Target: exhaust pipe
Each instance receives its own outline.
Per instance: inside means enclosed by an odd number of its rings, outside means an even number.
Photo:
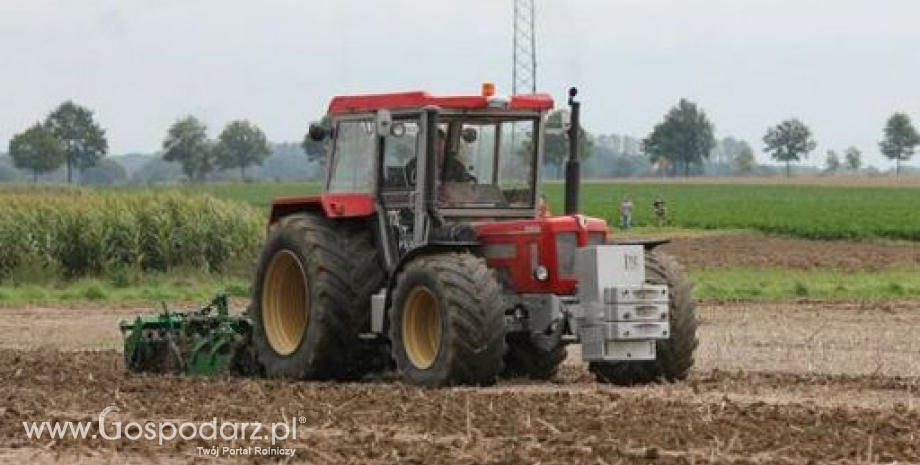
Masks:
[[[580,164],[578,150],[579,150],[580,122],[580,102],[574,100],[578,92],[575,87],[571,87],[568,92],[568,104],[570,108],[571,116],[571,126],[568,130],[569,142],[569,154],[565,168],[565,215],[579,214]]]

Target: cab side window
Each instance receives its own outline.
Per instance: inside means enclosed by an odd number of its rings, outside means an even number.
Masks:
[[[385,140],[384,155],[384,169],[385,189],[400,190],[410,189],[415,185],[416,169],[416,159],[418,151],[418,144],[419,126],[417,120],[401,120],[394,123],[401,125],[401,129],[394,134],[388,135]]]
[[[375,140],[375,126],[373,120],[358,120],[356,121],[342,121],[337,125],[333,159],[333,164],[330,168],[330,174],[328,192],[353,192],[360,193],[373,191],[373,175]]]

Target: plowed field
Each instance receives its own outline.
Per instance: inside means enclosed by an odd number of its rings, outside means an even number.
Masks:
[[[920,244],[902,242],[896,243],[848,241],[818,241],[747,234],[718,235],[682,238],[664,246],[663,250],[678,257],[682,264],[690,269],[751,269],[776,268],[807,271],[812,270],[870,271],[893,269],[920,269]]]
[[[112,422],[220,422],[278,422],[297,417],[297,436],[275,446],[297,449],[293,462],[322,463],[502,464],[727,463],[832,463],[920,461],[920,417],[916,396],[920,374],[920,347],[914,328],[920,327],[920,301],[877,303],[712,304],[702,307],[697,367],[686,383],[622,389],[596,384],[578,362],[576,349],[556,383],[508,381],[491,388],[419,389],[388,379],[348,385],[227,378],[213,380],[129,375],[122,368],[115,321],[141,309],[4,309],[0,335],[0,461],[15,463],[153,463],[212,462],[197,448],[268,446],[265,440],[210,441],[202,439],[165,441],[129,440],[28,438],[23,421],[93,422],[90,434],[100,433],[94,423],[106,406],[120,407],[106,417],[108,435],[113,433]],[[285,461],[287,457],[222,456],[235,461]]]

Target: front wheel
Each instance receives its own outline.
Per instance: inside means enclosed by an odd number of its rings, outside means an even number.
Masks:
[[[482,259],[462,252],[424,256],[412,261],[399,276],[390,315],[390,333],[393,355],[398,369],[404,379],[413,384],[434,387],[448,385],[489,385],[494,383],[502,369],[502,361],[505,349],[504,316],[499,285]]]
[[[696,316],[696,305],[692,295],[692,286],[683,270],[673,257],[658,252],[647,252],[646,257],[646,283],[668,286],[670,295],[669,309],[671,338],[657,342],[656,360],[644,361],[593,362],[589,364],[589,369],[595,376],[598,382],[621,385],[645,384],[660,381],[671,382],[686,379],[694,362],[694,353],[698,343],[696,332],[698,324]]]

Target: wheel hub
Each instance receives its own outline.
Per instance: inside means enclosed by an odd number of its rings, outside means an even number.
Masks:
[[[267,340],[274,351],[280,355],[290,355],[298,348],[306,332],[309,310],[309,292],[304,268],[299,258],[292,251],[282,250],[272,257],[263,283],[261,308],[262,312],[262,321]]]
[[[413,289],[406,300],[402,320],[402,333],[405,350],[410,362],[418,369],[425,370],[431,368],[440,350],[442,336],[441,323],[441,314],[433,294],[429,289],[420,286]]]

